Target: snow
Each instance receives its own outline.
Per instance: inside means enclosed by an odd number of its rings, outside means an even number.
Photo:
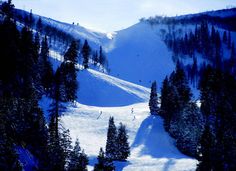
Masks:
[[[69,129],[73,141],[79,139],[81,147],[89,157],[89,170],[93,169],[100,147],[105,148],[108,122],[110,116],[114,116],[115,122],[117,126],[121,122],[127,126],[129,141],[131,148],[131,155],[126,162],[115,162],[117,171],[123,170],[132,171],[147,170],[174,171],[185,170],[190,171],[195,170],[197,161],[180,153],[175,146],[175,142],[163,128],[163,120],[159,117],[150,116],[148,104],[151,82],[156,80],[160,88],[161,83],[165,76],[170,74],[175,68],[171,58],[171,54],[162,40],[161,41],[160,31],[164,26],[151,26],[146,23],[139,23],[129,28],[107,36],[111,39],[104,41],[100,41],[106,51],[111,71],[109,74],[92,69],[83,70],[78,72],[79,89],[77,93],[78,98],[76,102],[72,104],[67,104],[67,109],[62,113],[61,122],[64,127]],[[63,53],[61,48],[54,48],[50,53],[52,63],[55,70],[63,59]],[[46,113],[51,100],[45,97],[39,102]],[[132,113],[132,107],[135,112]]]
[[[127,162],[115,162],[116,168],[117,171],[122,170],[132,171],[147,170],[179,171],[184,169],[190,171],[196,168],[197,161],[180,153],[175,146],[175,142],[165,131],[163,125],[163,121],[160,117],[150,116],[148,104],[148,99],[150,90],[144,87],[108,75],[91,69],[77,73],[80,85],[80,89],[78,93],[78,101],[74,104],[69,105],[67,109],[63,114],[61,121],[64,127],[70,129],[70,133],[74,142],[78,138],[81,146],[88,155],[90,160],[89,165],[89,170],[92,170],[96,160],[100,147],[105,148],[109,116],[114,116],[116,126],[121,122],[127,126],[129,141],[131,148],[131,156],[129,157]],[[132,114],[132,107],[134,111]]]
[[[89,157],[89,170],[93,169],[100,147],[105,148],[109,116],[114,116],[115,122],[117,126],[121,122],[126,125],[128,133],[131,150],[131,154],[126,162],[115,162],[117,171],[123,170],[130,171],[157,171],[178,171],[182,170],[191,171],[196,169],[197,160],[184,155],[175,147],[175,142],[164,129],[163,125],[163,121],[160,117],[150,116],[148,104],[151,83],[156,79],[159,93],[162,80],[173,71],[175,67],[171,57],[172,53],[167,48],[161,37],[161,28],[169,29],[164,25],[156,25],[152,26],[146,22],[141,22],[124,30],[109,34],[97,33],[77,25],[71,25],[43,17],[42,21],[69,33],[77,38],[83,39],[87,39],[92,47],[96,48],[102,45],[104,50],[106,51],[111,71],[109,74],[101,72],[96,69],[90,69],[79,71],[77,76],[79,84],[79,89],[77,93],[78,98],[76,102],[65,104],[67,108],[62,114],[61,119],[62,125],[69,130],[73,141],[79,139],[81,147]],[[50,52],[50,59],[53,65],[54,71],[58,67],[63,59],[64,49],[60,47],[60,42],[54,42]],[[43,97],[39,103],[43,110],[47,118],[51,99]]]
[[[122,106],[145,101],[149,98],[149,94],[150,90],[147,88],[128,82],[108,75],[91,69],[86,70],[88,71],[82,71],[78,73],[78,81],[80,84],[78,94],[78,101],[83,104],[91,105],[96,106]]]
[[[128,130],[129,140],[131,147],[131,155],[126,163],[122,162],[116,162],[116,170],[158,170],[184,170],[195,170],[197,161],[188,157],[179,152],[174,145],[174,140],[164,131],[162,118],[150,116],[147,103],[140,103],[132,105],[120,107],[97,107],[78,104],[74,107],[69,107],[62,118],[62,122],[65,127],[69,129],[73,140],[79,138],[81,146],[89,156],[90,160],[89,166],[90,164],[89,170],[92,170],[92,166],[96,163],[96,158],[100,147],[105,147],[108,122],[109,116],[114,116],[116,125],[120,122],[124,123],[127,127]],[[134,109],[134,114],[130,113],[132,108]],[[100,112],[102,110],[102,114],[99,118]]]
[[[172,61],[171,52],[167,48],[165,44],[162,40],[160,34],[160,29],[165,26],[158,25],[152,26],[149,23],[141,22],[127,29],[118,32],[107,46],[106,43],[104,46],[107,51],[109,66],[111,70],[110,74],[114,76],[146,87],[150,87],[152,82],[156,79],[159,91],[160,86],[166,75],[168,75],[173,71],[175,67]]]

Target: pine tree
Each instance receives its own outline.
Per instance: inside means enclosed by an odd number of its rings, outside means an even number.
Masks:
[[[83,61],[83,65],[86,70],[89,66],[89,56],[90,58],[91,49],[87,41],[86,39],[82,48]]]
[[[60,171],[64,170],[66,163],[65,149],[63,149],[63,147],[61,143],[62,142],[61,135],[59,131],[59,114],[61,106],[60,104],[61,100],[61,94],[60,85],[61,81],[60,72],[60,67],[59,67],[56,72],[54,77],[54,81],[52,94],[53,102],[51,105],[50,114],[49,133],[49,151],[50,165],[50,169],[52,170],[56,170]]]
[[[234,42],[233,41],[232,45],[230,58],[235,61],[236,59],[236,55]]]
[[[41,76],[40,75],[41,83],[47,93],[50,89],[52,85],[53,71],[52,66],[48,58],[49,58],[49,49],[48,44],[47,37],[45,36],[42,42],[40,55],[39,56],[39,68]]]
[[[117,160],[124,161],[127,159],[130,154],[130,149],[128,141],[128,137],[125,125],[124,126],[121,122],[120,125],[118,129],[117,142]]]
[[[60,136],[58,128],[58,118],[54,115],[56,114],[51,114],[50,122],[49,127],[49,146],[50,170],[53,170],[64,171],[64,169],[66,162],[66,158],[64,155],[64,150],[61,145],[60,141]]]
[[[228,31],[228,40],[227,45],[230,50],[231,46],[231,42],[232,44],[231,39],[231,33],[232,32]]]
[[[75,145],[72,152],[70,154],[70,159],[69,163],[68,168],[69,171],[74,171],[78,170],[79,166],[78,166],[80,161],[81,147],[80,149],[79,141],[80,140],[76,139]]]
[[[64,94],[62,94],[62,101],[69,102],[67,101],[72,101],[76,100],[77,96],[78,83],[77,82],[77,71],[74,64],[70,62],[63,62],[60,67],[61,71],[61,77],[62,79],[61,83],[61,87],[63,87],[64,91],[63,89]]]
[[[13,17],[13,13],[14,5],[12,4],[12,0],[8,0],[7,2],[3,2],[0,7],[0,9],[3,13],[4,14],[9,18],[12,18]]]
[[[223,41],[226,45],[227,41],[227,35],[226,31],[224,31],[223,36]]]
[[[85,151],[83,149],[81,153],[81,150],[78,139],[77,139],[75,143],[75,144],[74,148],[70,155],[70,161],[68,166],[68,170],[71,171],[87,171],[88,159],[87,155],[83,152]]]
[[[24,138],[24,142],[28,143],[28,148],[34,156],[38,158],[39,164],[38,163],[38,168],[43,169],[48,168],[48,142],[47,144],[48,138],[48,130],[46,126],[46,122],[42,111],[40,108],[39,109],[37,96],[35,90],[31,89],[33,90],[28,89],[29,93],[31,90],[30,96],[26,99],[23,102],[22,106],[24,110],[24,117],[23,119],[25,127],[24,134],[20,137]]]
[[[97,50],[93,55],[93,59],[95,67],[99,62],[99,60],[98,56],[99,58]]]
[[[229,64],[228,69],[229,71],[233,76],[236,72],[236,54],[235,50],[234,41],[232,44],[231,53],[229,61]]]
[[[64,57],[64,61],[68,61],[74,64],[75,65],[77,64],[78,60],[77,55],[78,57],[78,50],[77,52],[78,47],[76,46],[78,46],[76,42],[77,41],[72,41],[70,46],[66,53],[65,53]]]
[[[70,159],[70,155],[72,150],[72,144],[71,146],[72,141],[70,135],[70,133],[69,129],[65,129],[64,127],[61,127],[60,134],[60,144],[63,149],[63,154],[65,158],[65,163],[66,161],[65,166],[69,165],[68,164]]]
[[[117,158],[117,141],[116,143],[117,137],[117,131],[116,127],[114,123],[114,118],[112,117],[109,118],[109,123],[107,135],[106,148],[106,155],[109,159],[114,160]]]
[[[168,96],[170,88],[169,81],[168,77],[166,76],[162,84],[161,93],[161,102],[160,111],[160,115],[163,117],[165,117],[166,113],[167,115],[168,105]]]
[[[38,60],[38,56],[40,49],[40,37],[38,31],[36,34],[35,32],[34,41],[34,49],[35,55],[37,58],[35,60],[36,63]]]
[[[100,45],[99,56],[99,63],[104,67],[105,67],[107,60],[106,62],[106,57],[104,53],[103,54],[103,50],[101,46]]]
[[[114,171],[115,169],[114,165],[113,164],[112,160],[111,160],[105,156],[105,153],[101,147],[99,153],[99,154],[97,158],[98,163],[96,163],[94,167],[94,171]]]
[[[173,115],[173,118],[171,119],[170,128],[170,133],[176,137],[176,144],[178,148],[181,151],[185,154],[195,157],[197,152],[197,146],[202,134],[202,132],[204,128],[204,119],[199,109],[196,105],[195,103],[191,102],[190,103],[186,105],[183,110],[177,114],[179,115]]]
[[[87,171],[87,167],[88,163],[89,159],[88,161],[88,157],[85,153],[83,149],[81,154],[80,152],[79,161],[78,170],[85,171]]]
[[[36,24],[37,31],[42,34],[42,32],[43,26],[41,17],[40,16]]]
[[[161,115],[164,119],[164,125],[166,130],[169,130],[170,124],[170,122],[172,118],[173,112],[174,114],[177,110],[178,106],[177,102],[178,96],[177,90],[175,86],[171,85],[170,81],[169,81],[168,77],[166,77],[163,82],[162,88],[161,91]],[[172,74],[174,74],[173,72]]]
[[[61,84],[64,84],[64,92],[63,101],[72,101],[76,100],[77,96],[76,92],[77,92],[78,87],[77,78],[77,72],[76,65],[78,61],[77,60],[77,46],[75,41],[72,41],[71,45],[67,52],[66,52],[64,57],[64,61],[61,65],[61,74],[62,80]]]
[[[199,153],[199,164],[197,166],[197,171],[209,171],[213,169],[213,163],[211,162],[213,155],[212,157],[212,152],[213,138],[208,125],[206,125],[206,126],[200,141],[200,145],[198,153]]]
[[[29,19],[29,27],[32,28],[34,24],[34,20],[33,16],[32,9],[30,10]]]
[[[158,111],[159,111],[158,102],[157,90],[156,81],[155,81],[152,83],[151,90],[149,104],[150,113],[153,115],[157,115]]]
[[[175,71],[170,77],[170,81],[172,85],[172,86],[176,87],[178,99],[178,101],[176,101],[178,108],[177,106],[177,110],[179,109],[190,101],[192,96],[190,88],[188,85],[188,82],[186,77],[185,72],[181,66],[180,62],[178,61],[176,65],[176,67]]]

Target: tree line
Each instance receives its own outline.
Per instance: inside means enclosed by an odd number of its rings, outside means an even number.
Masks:
[[[207,65],[204,69],[200,79],[199,87],[200,93],[200,108],[192,98],[192,95],[183,66],[180,62],[177,62],[175,71],[169,76],[164,79],[161,89],[160,108],[156,108],[159,100],[156,100],[156,95],[152,95],[156,90],[155,81],[152,87],[150,102],[150,113],[156,115],[160,115],[164,120],[164,126],[166,130],[176,141],[176,145],[181,152],[188,155],[196,158],[199,162],[197,166],[197,170],[201,171],[236,170],[235,160],[236,152],[235,146],[236,138],[236,129],[235,125],[236,117],[236,88],[236,80],[234,76],[227,72],[221,69],[213,67],[212,65]]]
[[[108,69],[108,61],[102,47],[100,45],[99,50],[95,50],[91,47],[86,39],[82,43],[80,39],[74,37],[74,36],[67,32],[47,22],[44,18],[38,17],[33,15],[32,11],[31,9],[30,13],[20,10],[16,9],[13,9],[12,13],[12,17],[17,21],[18,21],[31,28],[35,30],[41,35],[46,35],[48,39],[49,45],[53,47],[57,44],[58,44],[65,49],[67,49],[70,45],[72,41],[75,41],[77,45],[77,50],[79,51],[78,55],[80,59],[79,58],[78,63],[81,63],[84,67],[86,69],[91,65],[102,67],[102,69]]]
[[[225,30],[221,36],[220,31],[216,29],[214,25],[211,25],[211,29],[207,22],[202,22],[200,25],[196,24],[195,29],[196,30],[183,33],[182,29],[176,30],[174,26],[174,28],[168,27],[168,34],[165,30],[161,30],[164,35],[164,41],[169,49],[173,52],[173,58],[174,62],[181,60],[182,57],[188,57],[192,58],[193,62],[192,64],[187,64],[186,68],[188,75],[189,81],[190,79],[193,84],[197,85],[200,79],[202,72],[207,65],[210,64],[214,67],[220,69],[225,70],[223,71],[228,72],[234,76],[236,73],[236,60],[235,45],[233,40],[231,37],[231,32]],[[198,60],[197,56],[200,54],[206,61],[202,63],[200,67],[198,64]]]

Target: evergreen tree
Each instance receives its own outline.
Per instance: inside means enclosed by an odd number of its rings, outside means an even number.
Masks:
[[[71,45],[67,52],[66,52],[64,57],[64,61],[61,65],[61,74],[62,80],[61,84],[64,84],[64,93],[66,93],[62,96],[63,101],[72,101],[76,100],[77,96],[76,93],[78,88],[77,77],[77,72],[76,65],[78,61],[77,60],[77,46],[75,41],[72,41]]]
[[[117,158],[117,131],[116,127],[114,123],[114,119],[115,118],[111,117],[109,119],[108,131],[107,133],[106,150],[106,155],[109,159],[114,160]]]
[[[186,77],[185,72],[181,66],[180,62],[177,62],[175,71],[170,77],[170,81],[173,86],[176,87],[178,99],[178,101],[176,101],[177,105],[177,110],[181,108],[190,101],[190,100],[192,96],[190,89],[188,85],[188,82]]]
[[[106,62],[106,57],[104,53],[103,54],[103,50],[101,46],[100,45],[99,56],[99,63],[104,67],[105,67],[107,60]]]
[[[232,45],[230,58],[235,61],[236,59],[236,55],[234,42],[233,41]]]
[[[85,171],[87,171],[87,166],[89,161],[87,156],[84,151],[83,149],[81,154],[80,152],[79,159],[78,170]]]
[[[34,43],[34,49],[35,55],[33,56],[37,57],[35,59],[35,63],[39,62],[38,61],[39,54],[38,56],[40,49],[40,39],[38,31],[36,34],[35,32]]]
[[[95,67],[99,62],[99,58],[97,50],[93,55],[93,59]]]
[[[61,145],[60,141],[60,136],[58,128],[58,119],[54,113],[51,114],[51,115],[49,127],[49,146],[50,170],[53,170],[64,171],[64,169],[66,162],[66,158],[64,155],[64,150]]]
[[[70,132],[69,129],[65,129],[64,127],[61,127],[60,134],[60,144],[63,149],[63,154],[65,158],[65,163],[66,161],[65,166],[67,166],[69,164],[70,156],[72,149],[72,144],[71,146],[72,141],[70,136]]]
[[[171,84],[168,78],[169,77],[166,77],[163,82],[162,88],[161,91],[161,111],[160,113],[161,115],[164,119],[164,125],[166,130],[169,130],[170,123],[173,113],[175,113],[177,109],[177,105],[178,106],[176,102],[177,102],[177,88],[172,85]]]
[[[223,41],[226,45],[227,41],[227,35],[226,31],[224,31],[223,36]]]
[[[236,72],[236,56],[234,43],[233,41],[232,45],[230,58],[228,62],[229,62],[228,66],[225,67],[227,67],[226,70],[228,69],[229,70],[229,74],[230,72],[233,76]]]
[[[34,24],[34,20],[33,16],[32,9],[30,10],[29,19],[29,25],[27,25],[31,28],[32,28]]]
[[[64,61],[68,61],[74,64],[74,65],[77,64],[78,60],[77,58],[78,54],[77,49],[78,49],[76,41],[72,41],[70,46],[66,53],[65,53],[64,57]]]
[[[228,31],[228,40],[227,45],[230,50],[231,46],[231,42],[232,44],[231,39],[231,33],[232,32]]]
[[[63,89],[64,94],[62,94],[62,101],[69,102],[67,101],[72,101],[76,100],[77,96],[77,92],[76,94],[78,88],[77,77],[77,71],[74,64],[70,62],[63,62],[61,65],[61,76],[62,80],[61,85],[61,90],[63,86],[64,91]]]
[[[42,34],[42,32],[43,26],[41,17],[39,17],[39,18],[36,25],[37,31]]]
[[[59,131],[59,114],[61,106],[60,104],[61,100],[61,96],[60,85],[61,81],[60,72],[60,67],[59,67],[56,72],[54,77],[54,81],[52,94],[53,102],[51,105],[50,114],[49,133],[49,151],[50,165],[50,169],[52,170],[56,170],[60,171],[64,170],[64,169],[66,162],[66,157],[64,154],[64,150],[62,145],[61,144],[61,135]]]
[[[153,115],[157,115],[158,111],[159,111],[158,102],[157,90],[156,81],[155,81],[152,83],[151,90],[149,104],[150,113]]]
[[[166,117],[164,116],[168,113],[166,113],[168,109],[168,96],[170,88],[169,81],[168,77],[166,76],[162,84],[161,91],[161,103],[160,110],[160,114],[162,117]]]
[[[46,122],[42,111],[39,107],[37,98],[35,90],[32,90],[28,89],[29,93],[31,90],[30,96],[26,99],[23,102],[22,106],[24,110],[24,119],[23,117],[24,124],[23,122],[25,128],[21,137],[24,138],[24,142],[28,143],[28,148],[34,156],[38,158],[39,162],[39,168],[42,169],[48,168],[48,142],[47,144],[48,138],[48,131],[46,126]]]
[[[86,39],[82,48],[83,61],[83,65],[86,70],[89,66],[89,56],[90,58],[91,49],[87,41]]]
[[[173,115],[173,118],[171,119],[170,128],[170,133],[176,137],[176,144],[178,148],[181,151],[185,154],[195,157],[197,156],[197,146],[199,141],[201,137],[204,126],[204,121],[203,117],[195,103],[191,102],[190,103],[186,105],[178,115]]]
[[[74,148],[70,155],[70,161],[68,166],[68,170],[71,171],[87,171],[88,159],[87,155],[83,152],[85,151],[83,149],[81,153],[81,150],[78,139],[77,139],[75,143],[75,144]]]
[[[121,122],[120,125],[118,129],[117,142],[116,140],[117,144],[117,160],[123,161],[127,159],[130,154],[130,149],[128,141],[128,137],[125,125],[124,126]]]
[[[42,42],[40,55],[39,56],[39,71],[41,75],[40,77],[42,86],[43,86],[45,91],[48,92],[50,89],[52,85],[53,75],[53,71],[52,66],[48,58],[49,58],[49,49],[48,44],[47,37],[45,36]]]
[[[200,145],[198,153],[199,153],[199,165],[198,163],[196,171],[208,171],[213,170],[213,165],[215,165],[211,162],[211,158],[215,156],[212,156],[212,146],[214,139],[213,141],[213,137],[210,131],[210,129],[208,125],[206,125],[206,126],[200,141]]]
[[[68,168],[69,171],[76,171],[80,169],[78,168],[82,167],[78,165],[82,164],[80,162],[81,149],[79,144],[79,140],[77,139],[75,143],[74,149],[73,150],[70,154],[70,159],[69,163]]]
[[[12,4],[12,0],[8,0],[7,2],[3,2],[0,7],[0,12],[1,12],[7,16],[8,18],[12,18],[13,17],[13,13],[14,5]]]
[[[105,156],[105,153],[101,147],[99,153],[99,154],[97,158],[98,163],[96,163],[94,167],[94,171],[114,171],[115,169],[114,165],[113,164],[112,160],[111,160]]]

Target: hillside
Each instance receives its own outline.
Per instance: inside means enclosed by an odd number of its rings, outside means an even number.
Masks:
[[[16,24],[9,20],[10,26],[22,29],[22,33],[13,30],[17,43],[13,45],[18,48],[19,53],[13,53],[13,58],[17,62],[14,73],[9,72],[16,81],[12,83],[12,87],[19,85],[27,85],[31,91],[29,97],[27,89],[20,89],[15,92],[19,99],[11,103],[17,106],[9,111],[18,109],[25,118],[24,111],[28,114],[28,110],[22,110],[27,105],[35,105],[32,113],[46,118],[45,122],[32,116],[42,132],[47,130],[51,125],[47,122],[52,122],[52,129],[58,126],[59,117],[59,126],[69,129],[73,144],[78,137],[82,149],[88,156],[89,162],[87,170],[91,171],[97,161],[97,156],[100,148],[105,149],[106,143],[108,123],[109,118],[113,116],[117,127],[121,122],[126,125],[131,154],[126,161],[121,162],[115,161],[116,171],[195,171],[198,163],[197,159],[188,156],[180,152],[178,141],[173,133],[178,132],[179,136],[190,137],[197,137],[193,148],[198,149],[196,145],[205,127],[199,124],[205,124],[205,120],[210,119],[209,123],[214,121],[214,117],[204,117],[194,101],[199,99],[199,91],[197,87],[198,80],[191,84],[189,89],[183,91],[187,101],[183,108],[175,113],[162,113],[158,111],[158,115],[151,115],[149,107],[150,89],[152,82],[157,81],[157,92],[156,96],[160,96],[163,80],[177,68],[172,77],[173,81],[167,84],[170,92],[168,98],[175,101],[168,108],[174,108],[178,104],[185,101],[177,97],[182,89],[188,87],[187,79],[190,80],[190,76],[185,80],[185,72],[195,64],[200,69],[194,74],[203,76],[201,68],[207,64],[215,65],[214,60],[207,59],[199,49],[192,57],[187,53],[181,54],[189,40],[196,40],[195,45],[201,40],[200,46],[204,40],[197,37],[198,30],[203,38],[206,34],[209,39],[218,38],[221,46],[220,51],[222,66],[226,67],[234,49],[232,41],[236,41],[236,34],[233,23],[232,28],[228,28],[228,20],[235,16],[235,9],[230,9],[172,18],[159,17],[143,20],[130,27],[111,34],[99,33],[80,26],[61,22],[45,17],[33,15],[34,22],[41,18],[44,27],[39,34],[39,40],[49,45],[46,54],[52,64],[51,73],[51,87],[43,87],[37,76],[40,67],[40,62],[28,59],[34,55],[35,59],[42,56],[39,45],[37,53],[33,50],[18,43],[28,41],[31,47],[35,47],[36,32],[41,29],[36,28],[36,24],[28,23],[22,16],[29,17],[31,14],[22,10],[15,10],[16,18]],[[63,70],[57,70],[63,61],[65,65],[73,64],[73,70],[77,78],[78,88],[75,93],[78,97],[66,102],[59,98],[63,95],[64,81],[69,77],[62,77]],[[19,141],[14,150],[19,154],[19,159],[25,170],[33,170],[38,164],[37,158],[31,153],[32,147],[25,145],[24,139]],[[79,61],[63,58],[71,40],[75,40],[75,50]],[[103,47],[109,65],[95,64],[95,52],[101,52]],[[89,68],[86,68],[83,62],[85,58],[83,53],[82,43],[88,42],[91,47],[88,61]],[[213,103],[215,99],[222,106],[222,100],[231,100],[230,93],[221,96],[225,99],[215,98],[214,93],[211,98],[205,100]],[[228,90],[221,83],[226,77],[216,74],[221,80],[216,83],[216,93],[219,83],[219,89]],[[185,82],[175,86],[173,77],[178,81],[177,69],[181,70],[180,78],[182,78]],[[227,42],[221,43],[221,38],[226,31],[230,35],[229,48]],[[48,116],[53,103],[56,107],[55,121]],[[214,31],[208,31],[208,26],[199,22],[207,16],[209,20],[209,27]],[[193,125],[193,130],[189,131],[186,127],[199,120],[203,122]],[[213,21],[220,16],[222,20],[213,28]],[[17,93],[22,94],[33,99],[22,100]],[[18,64],[17,54],[23,58],[22,65]],[[173,116],[169,121],[168,130],[166,120],[167,114]],[[2,77],[6,80],[6,93],[11,90],[7,84],[8,78]],[[24,60],[31,64],[24,70]],[[11,46],[6,45],[8,51],[5,55],[11,52]],[[211,40],[211,48],[215,50],[214,41]],[[191,87],[194,97],[188,96]],[[188,130],[179,133],[176,128]],[[175,50],[173,43],[180,42]],[[186,37],[192,32],[192,39]],[[212,72],[207,76],[214,78]],[[173,52],[178,49],[178,56]],[[229,79],[227,86],[233,81]],[[225,108],[219,108],[220,113]],[[184,144],[189,147],[193,144]],[[40,98],[35,96],[38,92]],[[27,126],[22,129],[29,130]],[[160,105],[156,99],[156,105]],[[206,78],[205,82],[211,80]],[[205,103],[205,108],[209,107]],[[194,117],[188,119],[190,115]],[[34,68],[38,70],[33,72]]]
[[[148,107],[149,91],[148,87],[150,87],[152,81],[156,80],[158,84],[158,92],[165,76],[170,74],[176,66],[172,60],[172,53],[167,47],[162,39],[161,30],[169,28],[165,24],[157,25],[151,25],[146,22],[141,22],[124,30],[119,31],[114,34],[111,39],[101,43],[107,53],[110,71],[109,75],[92,69],[78,72],[78,79],[80,86],[78,93],[78,99],[76,104],[69,105],[67,110],[63,113],[62,122],[65,127],[70,129],[73,141],[78,137],[82,147],[89,156],[90,160],[89,167],[89,171],[96,162],[96,157],[100,147],[105,147],[106,135],[106,131],[109,117],[114,116],[116,124],[121,122],[127,125],[130,145],[131,145],[131,155],[126,163],[116,163],[117,170],[161,170],[166,171],[171,170],[195,170],[197,161],[186,156],[180,153],[175,146],[175,142],[165,131],[163,127],[163,120],[159,117],[154,117],[150,116]],[[182,26],[184,30],[194,26]],[[132,107],[135,112],[131,114]],[[186,59],[187,64],[190,60]],[[53,57],[58,59],[58,56]],[[102,110],[102,115],[99,114]],[[88,39],[92,41],[95,39]]]

